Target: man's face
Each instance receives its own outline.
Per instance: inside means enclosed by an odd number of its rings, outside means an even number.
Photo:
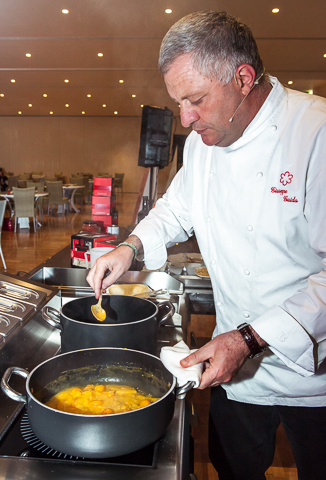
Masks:
[[[243,98],[238,87],[234,81],[224,86],[220,84],[215,80],[207,78],[199,73],[193,68],[191,59],[189,55],[182,55],[175,60],[168,71],[164,76],[167,90],[172,99],[180,105],[181,124],[185,127],[191,126],[201,137],[204,143],[209,146],[216,145],[223,147],[230,145],[236,141],[242,134],[244,129],[239,118],[233,122],[229,122],[237,107]]]

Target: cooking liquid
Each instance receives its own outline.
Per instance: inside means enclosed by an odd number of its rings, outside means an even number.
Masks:
[[[83,388],[74,387],[61,391],[49,400],[46,405],[57,410],[75,414],[92,415],[103,415],[127,412],[133,410],[145,407],[159,399],[154,398],[149,395],[142,395],[135,389],[129,386],[112,384],[105,384],[94,385],[90,384]]]

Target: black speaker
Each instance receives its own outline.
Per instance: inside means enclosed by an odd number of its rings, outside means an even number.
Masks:
[[[156,166],[163,168],[169,164],[170,158],[171,138],[172,132],[173,112],[166,107],[162,108],[145,105],[143,108],[139,151],[138,166],[147,167],[152,167]]]

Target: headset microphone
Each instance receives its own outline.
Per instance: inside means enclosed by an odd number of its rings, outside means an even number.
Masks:
[[[248,96],[256,85],[257,85],[264,74],[264,71],[254,82],[252,86],[247,94],[240,103],[236,109],[234,113],[230,119],[229,120],[230,124],[232,122],[235,115],[238,110],[244,101]]]

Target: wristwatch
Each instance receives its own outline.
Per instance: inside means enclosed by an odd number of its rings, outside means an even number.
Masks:
[[[266,349],[266,347],[261,347],[258,343],[248,324],[247,323],[243,323],[237,327],[237,329],[241,334],[248,347],[250,351],[250,356],[249,354],[248,358],[254,358],[258,357],[263,354],[263,353]]]

